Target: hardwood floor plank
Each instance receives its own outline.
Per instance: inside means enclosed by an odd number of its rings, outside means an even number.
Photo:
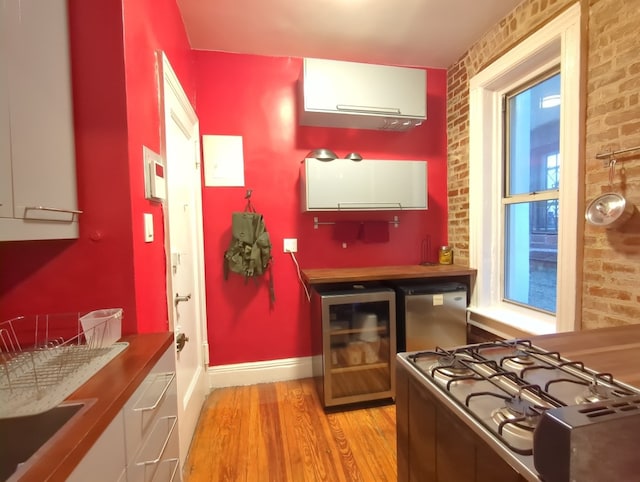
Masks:
[[[215,481],[254,482],[368,482],[397,481],[396,460],[395,405],[325,413],[318,397],[313,379],[303,379],[244,387],[233,387],[213,390],[204,405],[183,473],[185,482]]]
[[[287,467],[284,448],[282,441],[283,437],[278,395],[274,384],[263,384],[258,386],[259,399],[258,404],[257,419],[253,422],[260,425],[260,442],[259,451],[256,455],[258,473],[249,476],[248,480],[266,480],[273,481],[288,480]]]
[[[381,429],[385,422],[379,414],[383,413],[383,408],[357,410],[346,414],[344,422],[352,438],[351,442],[354,448],[354,457],[362,462],[360,466],[364,480],[387,481],[396,479],[396,461],[395,456],[388,456],[395,453],[395,443],[391,451],[388,445],[384,451],[385,439],[380,435],[389,431]]]
[[[302,383],[300,396],[296,398],[296,403],[291,406],[291,415],[295,423],[294,430],[296,443],[301,449],[305,480],[312,481],[331,481],[342,482],[345,478],[340,476],[336,468],[339,463],[334,450],[332,451],[326,436],[328,425],[325,415],[317,410],[317,403],[314,397],[315,391],[310,390],[310,386]]]

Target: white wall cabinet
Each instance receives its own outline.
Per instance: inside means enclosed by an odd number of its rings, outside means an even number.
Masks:
[[[177,408],[177,391],[175,377],[175,347],[172,343],[125,405],[78,465],[69,478],[69,482],[93,480],[140,482],[160,481],[168,482],[181,480],[179,456]]]
[[[401,160],[364,160],[356,162],[348,159],[338,159],[327,162],[307,157],[301,167],[301,202],[303,211],[345,211],[390,210],[427,210],[427,161]]]
[[[304,62],[302,77],[302,108],[300,112],[300,123],[304,125],[404,131],[421,124],[426,118],[426,71],[421,69],[319,59],[306,58]]]
[[[78,238],[78,215],[73,116],[67,10],[67,0],[7,0],[0,5],[0,240],[53,239]]]

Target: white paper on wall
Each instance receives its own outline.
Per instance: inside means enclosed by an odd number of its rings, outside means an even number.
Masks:
[[[242,136],[214,135],[202,135],[204,168],[204,181],[206,187],[224,186],[231,187],[244,187],[244,166]]]

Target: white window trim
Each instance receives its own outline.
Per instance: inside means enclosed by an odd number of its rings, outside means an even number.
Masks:
[[[581,172],[580,161],[580,139],[581,43],[580,4],[576,3],[479,73],[470,80],[469,199],[470,265],[477,270],[476,286],[471,300],[470,317],[473,321],[474,312],[533,334],[540,334],[575,330],[579,327],[578,318],[579,305],[577,251],[581,216],[579,199]],[[562,161],[560,168],[560,201],[558,248],[557,307],[555,316],[520,307],[502,301],[503,242],[502,221],[502,124],[501,97],[519,85],[558,64],[561,66],[561,89],[560,154]]]

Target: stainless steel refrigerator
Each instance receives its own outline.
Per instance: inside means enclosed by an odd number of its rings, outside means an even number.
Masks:
[[[428,350],[432,350],[438,347],[446,349],[466,345],[466,324],[467,290],[464,284],[452,282],[451,283],[396,285],[397,301],[396,305],[397,309],[397,344],[398,352]]]

